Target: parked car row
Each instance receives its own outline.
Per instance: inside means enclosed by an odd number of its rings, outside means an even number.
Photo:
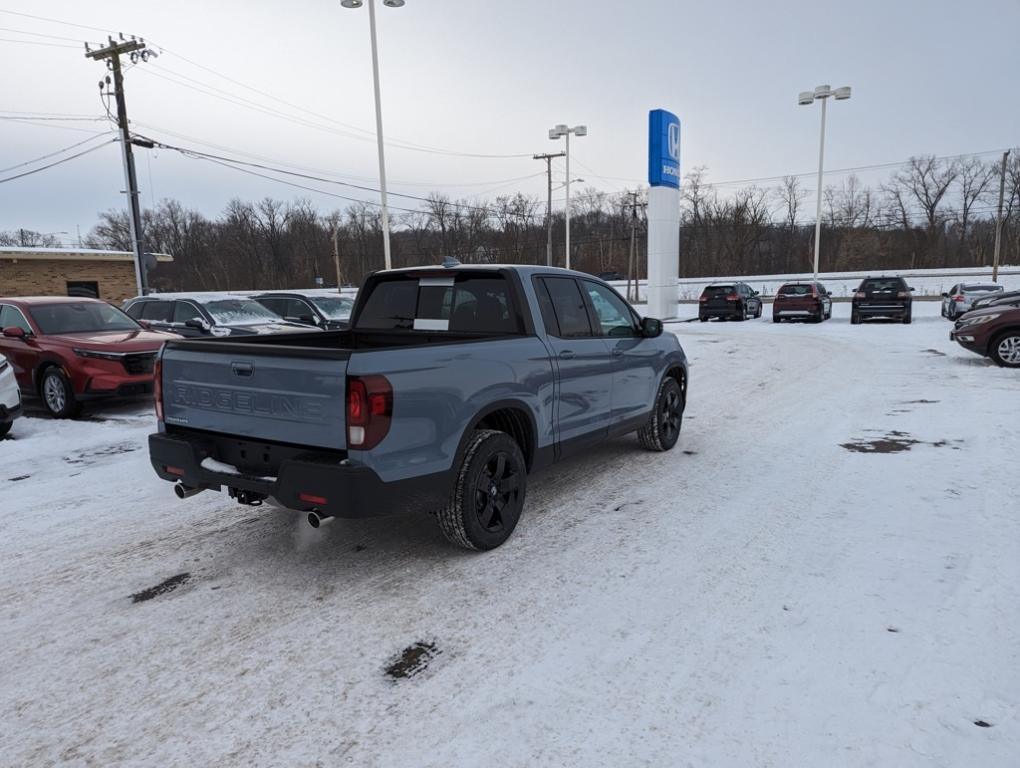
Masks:
[[[248,295],[218,293],[160,294],[134,298],[124,303],[124,311],[98,299],[71,297],[38,297],[0,298],[0,438],[7,433],[21,409],[21,395],[39,397],[47,411],[56,418],[76,417],[85,402],[107,399],[124,399],[152,396],[155,357],[165,341],[179,337],[241,337],[283,333],[302,333],[345,328],[353,301],[332,291],[290,291]]]
[[[864,320],[874,318],[895,319],[909,325],[912,318],[912,289],[902,277],[868,278],[861,281],[852,298],[851,324],[861,324]],[[772,305],[772,319],[775,323],[794,320],[821,322],[832,318],[832,294],[821,283],[813,281],[796,281],[783,284],[777,292]],[[714,318],[721,320],[743,320],[762,317],[762,302],[759,293],[743,282],[713,284],[706,286],[700,296],[698,318],[702,323]]]
[[[335,330],[346,327],[354,301],[333,291],[290,291],[251,294],[227,293],[153,294],[128,300],[123,306],[127,314],[152,329],[166,331],[183,337],[264,335],[270,333],[305,332],[312,329]]]
[[[1002,286],[995,284],[973,284],[961,283],[953,286],[949,291],[942,293],[942,300],[941,315],[947,319],[954,320],[974,308],[977,301],[994,301],[997,296],[1002,295],[1004,290]]]

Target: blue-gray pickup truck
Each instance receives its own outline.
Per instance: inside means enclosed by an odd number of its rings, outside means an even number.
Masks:
[[[604,439],[636,431],[644,448],[662,452],[677,444],[686,400],[688,365],[679,340],[656,319],[640,317],[607,283],[578,272],[534,266],[457,265],[376,272],[367,279],[357,298],[349,329],[331,332],[167,341],[156,365],[156,405],[159,428],[149,439],[150,460],[159,477],[174,483],[179,498],[226,487],[232,497],[244,504],[271,503],[307,513],[310,524],[320,526],[336,517],[357,518],[417,509],[435,513],[445,536],[456,545],[484,551],[502,544],[514,530],[525,502],[527,474]]]

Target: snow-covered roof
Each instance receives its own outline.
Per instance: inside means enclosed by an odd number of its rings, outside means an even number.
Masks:
[[[131,252],[97,249],[90,249],[80,248],[76,249],[62,248],[7,246],[0,246],[0,259],[13,260],[71,260],[94,261],[133,261],[135,255]],[[173,258],[170,254],[157,253],[153,254],[158,262],[172,262]]]

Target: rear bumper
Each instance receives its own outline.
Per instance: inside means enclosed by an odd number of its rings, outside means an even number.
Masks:
[[[880,304],[854,304],[852,308],[860,317],[902,317],[910,312],[911,304],[907,303],[903,304],[893,303],[884,303]]]
[[[150,461],[158,476],[165,480],[218,491],[224,486],[272,497],[282,506],[299,511],[318,510],[322,515],[344,518],[368,518],[421,509],[436,509],[447,501],[452,484],[447,472],[385,483],[370,467],[345,464],[330,453],[293,451],[290,457],[280,463],[276,477],[261,477],[212,471],[200,465],[204,458],[216,458],[214,443],[195,438],[156,433],[149,436]],[[299,498],[303,494],[324,498],[326,503],[310,503]],[[168,466],[183,471],[180,475],[166,471]]]
[[[727,307],[699,307],[699,317],[715,318],[726,317],[742,317],[743,309],[739,304],[735,303]]]

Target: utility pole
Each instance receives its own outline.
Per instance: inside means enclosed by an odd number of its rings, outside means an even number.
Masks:
[[[155,54],[147,49],[144,40],[123,40],[123,35],[119,42],[109,36],[107,46],[93,51],[86,42],[86,57],[97,61],[105,60],[113,75],[113,85],[117,111],[117,122],[119,131],[129,209],[136,276],[136,287],[139,295],[148,294],[146,266],[143,256],[143,235],[136,174],[124,94],[123,76],[120,59],[121,55],[129,55],[133,61],[144,60]],[[110,86],[110,76],[99,83],[101,94],[104,85]]]
[[[334,226],[332,234],[333,251],[337,280],[338,294],[343,286],[342,285],[339,250],[338,243],[338,226]]]
[[[540,160],[545,160],[547,167],[547,187],[548,191],[547,202],[547,216],[546,220],[547,236],[547,253],[546,266],[552,266],[552,252],[553,248],[552,241],[552,182],[551,159],[564,156],[564,152],[547,154],[537,154],[533,155],[533,159]]]
[[[631,212],[631,221],[630,228],[631,232],[627,279],[627,300],[637,303],[639,299],[639,286],[638,277],[634,275],[636,264],[636,242],[637,210],[639,206],[637,192],[629,192],[627,193],[631,198],[630,204]],[[631,292],[631,282],[633,276],[634,281],[633,300]]]
[[[997,282],[1000,257],[1001,238],[1002,230],[1002,214],[1004,198],[1004,189],[1009,149],[1003,153],[1000,174],[1000,186],[999,193],[994,247],[993,266],[993,282]]]

